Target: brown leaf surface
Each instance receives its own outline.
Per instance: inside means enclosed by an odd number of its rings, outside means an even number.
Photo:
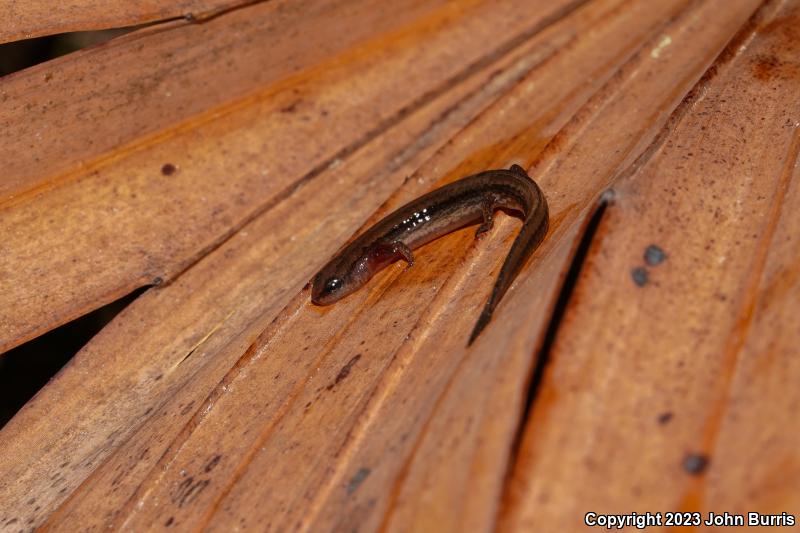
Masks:
[[[618,185],[616,198],[604,216],[554,344],[513,471],[502,530],[570,529],[587,511],[630,512],[633,500],[639,509],[776,514],[798,508],[800,489],[796,387],[800,369],[794,361],[800,334],[790,309],[796,305],[798,260],[798,157],[800,153],[800,58],[799,7],[796,2],[773,2],[763,9],[754,26],[743,33],[696,91],[646,164]],[[703,457],[710,465],[703,476],[686,467],[691,457]],[[666,257],[663,262],[647,261],[646,249],[656,245]]]
[[[524,46],[564,8],[552,3],[531,13],[520,3],[429,6],[427,14],[394,33],[345,53],[229,107],[225,114],[212,111],[194,128],[177,128],[128,156],[107,161],[115,179],[90,174],[81,181],[70,179],[46,194],[32,194],[12,203],[2,221],[12,221],[14,213],[27,214],[31,224],[43,222],[30,212],[62,209],[64,212],[46,239],[65,249],[64,254],[81,247],[76,235],[71,242],[59,242],[65,220],[81,228],[86,209],[126,208],[125,225],[106,223],[106,235],[137,239],[149,254],[160,248],[169,256],[181,240],[189,254],[200,256],[215,244],[200,240],[209,228],[192,224],[192,218],[208,227],[206,219],[222,199],[233,197],[230,216],[240,220],[217,220],[217,242],[233,235],[221,246],[171,284],[146,295],[108,327],[1,432],[17,450],[29,450],[42,440],[41,434],[61,432],[56,446],[39,447],[30,462],[16,460],[11,473],[0,480],[0,489],[41,494],[40,483],[57,471],[57,490],[39,497],[39,510],[20,508],[28,520],[42,519],[49,507],[66,497],[122,441],[128,438],[144,413],[161,415],[160,404],[182,397],[176,391],[188,383],[187,398],[173,405],[185,420],[253,340],[314,271],[419,164],[502,91],[572,37],[558,35],[552,41]],[[139,275],[146,283],[153,274],[140,275],[139,255],[128,245],[97,247],[105,238],[102,226],[86,227],[86,252],[71,269],[48,267],[48,292],[62,289],[83,291],[78,295],[64,294],[62,305],[72,313],[84,297],[86,305],[96,305],[100,297],[111,299],[121,276]],[[41,319],[41,305],[58,300],[58,294],[40,295],[43,286],[21,280],[8,260],[8,277],[16,275],[31,297],[8,295],[9,300],[30,301],[29,315]],[[20,223],[19,249],[31,249],[49,266],[48,254],[30,241],[46,238],[34,232],[37,227]],[[495,41],[492,49],[474,39],[481,32],[493,36],[493,24],[518,29]],[[54,407],[74,413],[73,421],[40,416],[39,408],[50,412]],[[80,206],[62,196],[64,189],[96,200]],[[108,268],[123,272],[95,268],[105,252],[111,257]],[[179,169],[168,177],[160,169],[168,161]],[[106,185],[107,198],[98,204],[98,185]],[[130,208],[134,193],[146,212]],[[163,425],[158,431],[179,431],[180,425]],[[98,285],[94,294],[87,282],[69,281],[72,276]],[[112,201],[123,183],[125,194],[118,202]],[[104,426],[105,430],[87,432],[75,429]],[[23,308],[3,324],[18,320]]]
[[[126,108],[141,106],[158,122],[147,130],[121,121],[125,132],[93,149],[78,141],[91,165],[66,157],[20,163],[2,211],[4,299],[24,304],[1,318],[8,347],[159,276],[171,282],[147,291],[92,340],[0,433],[1,527],[166,529],[439,530],[578,530],[588,510],[782,511],[798,505],[793,351],[799,332],[792,318],[797,299],[797,219],[798,96],[797,3],[749,0],[542,2],[403,3],[390,13],[365,0],[345,7],[320,2],[316,16],[273,2],[237,10],[198,26],[173,25],[136,34],[91,52],[111,64],[158,46],[192,55],[269,15],[286,17],[260,44],[276,43],[276,67],[266,75],[245,61],[221,76],[217,91],[191,85],[199,100],[153,112],[156,90]],[[464,344],[519,223],[500,214],[490,238],[473,245],[472,229],[456,233],[418,250],[415,268],[390,267],[357,293],[329,308],[310,306],[305,281],[351,236],[393,208],[436,185],[475,171],[514,163],[526,165],[545,191],[551,210],[551,231],[472,349]],[[591,216],[615,189],[552,339],[544,339],[567,271]],[[153,54],[140,71],[127,68],[118,88],[163,66]],[[707,470],[691,476],[681,466],[689,454],[711,458]],[[324,15],[340,11],[352,31],[326,30]],[[79,133],[104,139],[121,113]],[[180,71],[184,79],[216,83],[200,65]],[[51,65],[66,70],[85,68],[89,52]],[[221,66],[251,39],[216,48]],[[664,262],[648,265],[642,254],[653,243],[667,254]],[[38,74],[33,69],[10,79],[19,91]],[[743,421],[758,429],[758,438],[737,440]],[[186,33],[217,24],[206,40]],[[545,364],[541,381],[529,383],[536,364]],[[49,143],[69,154],[60,132]],[[326,36],[292,32],[317,27]]]
[[[182,0],[167,2],[156,0],[119,1],[97,0],[63,0],[56,2],[45,0],[1,0],[0,5],[0,44],[7,42],[67,32],[125,27],[183,17],[193,20],[204,20],[234,7],[253,3],[253,0]]]
[[[286,196],[296,187],[447,89],[448,84],[470,73],[551,13],[543,9],[525,19],[498,5],[489,19],[504,24],[508,31],[488,49],[474,37],[493,35],[481,17],[481,4],[420,5],[409,1],[405,10],[399,4],[390,14],[361,2],[353,2],[338,13],[335,31],[324,22],[334,8],[320,1],[314,19],[308,19],[312,7],[286,6],[276,18],[281,3],[257,5],[197,26],[147,30],[96,50],[87,57],[71,56],[53,66],[45,64],[8,81],[8,95],[13,95],[5,146],[13,197],[3,206],[0,233],[9,236],[0,246],[0,274],[5,283],[0,314],[0,350],[6,349],[144,285],[170,280],[252,218]],[[23,95],[48,75],[41,70],[52,71],[53,84],[26,103]],[[253,57],[271,57],[262,50],[271,50],[282,59],[263,65]],[[378,31],[386,32],[354,47],[354,42]],[[46,99],[61,92],[63,105]],[[133,60],[144,62],[132,69],[121,68]],[[459,62],[448,50],[459,48]],[[90,71],[101,72],[87,84]]]

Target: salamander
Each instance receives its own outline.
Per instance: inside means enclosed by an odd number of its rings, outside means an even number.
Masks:
[[[317,305],[329,305],[354,292],[364,285],[380,270],[400,259],[404,259],[410,268],[414,263],[413,250],[446,234],[469,225],[481,223],[476,232],[476,239],[493,227],[494,211],[501,209],[522,218],[523,225],[504,262],[491,294],[478,319],[467,344],[471,345],[490,320],[493,312],[528,258],[541,242],[548,230],[549,218],[547,202],[540,188],[519,165],[513,165],[508,169],[487,170],[452,182],[421,196],[399,208],[376,223],[342,249],[313,277],[311,301]]]

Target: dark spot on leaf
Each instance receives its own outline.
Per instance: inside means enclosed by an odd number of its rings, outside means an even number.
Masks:
[[[656,245],[649,245],[646,249],[644,254],[644,258],[647,264],[651,266],[655,266],[663,262],[667,257],[665,253],[661,248]]]
[[[280,111],[283,113],[292,113],[296,110],[299,103],[299,99],[290,104],[281,108]]]
[[[207,487],[210,483],[210,480],[206,479],[202,479],[195,482],[193,476],[189,476],[179,485],[177,491],[173,494],[172,499],[180,508],[193,502],[203,489]]]
[[[635,267],[631,272],[632,279],[637,286],[644,286],[648,281],[648,274],[647,270],[643,267]]]
[[[166,163],[162,166],[161,171],[164,176],[169,176],[173,175],[176,171],[177,169],[175,165],[171,163]]]
[[[217,454],[208,462],[204,468],[204,471],[207,473],[211,471],[219,462],[221,458],[221,454]]]
[[[754,76],[761,81],[769,81],[777,75],[782,66],[782,63],[779,58],[773,55],[761,54],[756,57],[752,64],[752,71]]]
[[[194,404],[194,400],[191,400],[180,412],[180,414],[185,416],[186,415],[192,410]]]
[[[663,413],[658,416],[658,423],[663,425],[668,423],[673,417],[673,413],[668,411]]]
[[[341,369],[337,375],[333,384],[328,385],[325,389],[330,390],[337,385],[349,375],[355,363],[361,358],[360,352],[350,359]]]
[[[707,468],[709,460],[707,456],[702,454],[689,454],[684,458],[683,467],[686,472],[693,475],[699,475]]]
[[[347,490],[348,494],[352,494],[368,476],[370,474],[371,470],[367,468],[360,468],[357,472],[350,480],[347,486]]]

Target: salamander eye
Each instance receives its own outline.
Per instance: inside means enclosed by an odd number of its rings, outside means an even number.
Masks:
[[[343,284],[341,278],[331,278],[326,281],[324,288],[326,293],[332,293],[336,291],[341,288]]]

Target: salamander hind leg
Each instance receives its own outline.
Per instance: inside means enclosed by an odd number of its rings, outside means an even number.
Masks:
[[[509,169],[510,171],[522,176],[526,177],[530,177],[527,173],[524,168],[519,165],[513,163]]]
[[[481,224],[476,231],[475,237],[479,238],[485,233],[492,229],[493,225],[493,217],[494,205],[489,201],[487,201],[482,204],[482,214],[483,220]]]
[[[414,262],[414,258],[412,250],[405,244],[400,241],[396,241],[392,243],[394,253],[399,253],[407,263],[409,268],[413,266]]]

